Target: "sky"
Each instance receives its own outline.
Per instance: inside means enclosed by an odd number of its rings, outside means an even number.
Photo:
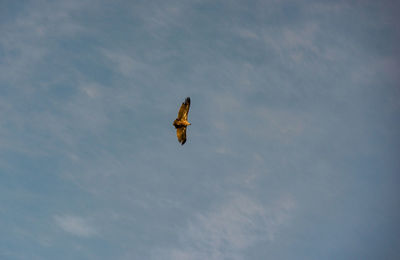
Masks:
[[[400,5],[397,1],[240,0],[130,0],[11,1],[0,0],[0,258],[5,260],[66,259],[240,260],[251,259],[400,259],[400,164],[398,159],[400,150],[400,21],[398,17]],[[181,104],[188,95],[191,99],[186,145],[180,146],[172,125]]]

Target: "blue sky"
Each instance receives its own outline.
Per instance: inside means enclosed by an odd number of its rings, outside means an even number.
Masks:
[[[129,1],[74,0],[70,1],[0,1],[0,259],[168,259],[187,260],[210,259],[398,259],[400,255],[400,216],[399,171],[400,123],[399,5],[396,1],[234,1],[199,0],[187,1]],[[180,105],[188,95],[193,102],[189,116],[188,141],[183,147],[178,143],[172,123]]]

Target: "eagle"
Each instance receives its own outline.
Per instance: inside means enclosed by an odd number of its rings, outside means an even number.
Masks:
[[[186,141],[186,132],[187,126],[191,125],[192,124],[187,121],[190,104],[190,97],[187,97],[184,102],[181,106],[178,113],[178,117],[174,120],[173,125],[177,130],[177,135],[178,141],[182,144],[180,145],[184,145]]]

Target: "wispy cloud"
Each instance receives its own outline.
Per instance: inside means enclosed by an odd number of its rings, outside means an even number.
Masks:
[[[57,225],[66,232],[76,236],[83,237],[89,237],[93,236],[97,234],[97,231],[89,224],[87,220],[81,217],[70,215],[56,215],[55,214],[54,219]]]
[[[119,53],[114,51],[103,49],[102,48],[101,52],[105,57],[109,59],[112,63],[110,66],[111,68],[115,68],[116,71],[126,77],[132,77],[135,72],[139,69],[143,67],[143,64],[135,60],[131,57],[125,53]]]
[[[85,4],[84,2],[74,1],[51,3],[41,1],[29,3],[26,7],[19,12],[15,19],[7,22],[0,25],[0,29],[2,36],[0,39],[0,47],[5,55],[0,62],[0,79],[21,83],[21,79],[27,79],[35,70],[35,65],[43,61],[43,58],[50,53],[54,52],[55,41],[56,42],[64,37],[69,37],[73,36],[77,33],[83,31],[83,27],[72,17],[72,13],[82,8]]]
[[[170,259],[242,259],[241,252],[251,246],[263,241],[273,242],[282,225],[288,222],[296,203],[291,196],[285,196],[279,199],[270,205],[265,205],[258,201],[242,194],[235,194],[231,199],[219,206],[204,213],[197,214],[188,224],[181,234],[181,248],[175,248],[166,252],[163,249],[156,254],[167,254]]]

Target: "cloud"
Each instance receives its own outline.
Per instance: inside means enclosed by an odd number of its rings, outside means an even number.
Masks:
[[[111,69],[116,67],[116,71],[123,75],[127,77],[132,77],[135,72],[143,67],[143,66],[144,65],[130,57],[125,53],[119,53],[114,51],[103,49],[101,51],[104,56],[110,60],[113,64],[110,64]]]
[[[260,242],[273,242],[281,227],[287,223],[296,204],[294,200],[291,196],[283,196],[270,205],[265,205],[258,201],[242,194],[234,194],[233,197],[221,205],[204,213],[197,214],[188,224],[181,234],[180,239],[182,247],[173,249],[166,252],[163,250],[158,251],[156,255],[168,255],[170,259],[242,259],[241,252]]]
[[[85,29],[73,18],[73,13],[84,7],[84,4],[80,1],[74,1],[51,3],[43,3],[43,1],[35,1],[34,3],[30,3],[15,16],[15,19],[7,21],[0,27],[2,36],[0,39],[0,47],[5,55],[0,62],[0,80],[4,80],[21,83],[21,79],[27,79],[37,71],[36,65],[41,64],[46,56],[55,52],[55,48],[57,41],[61,41],[66,38],[74,36]],[[28,79],[25,85],[31,85]]]
[[[91,226],[89,225],[88,221],[83,218],[77,216],[67,215],[55,215],[54,219],[57,225],[66,232],[76,236],[83,237],[89,237],[93,236],[97,234],[96,230]]]

